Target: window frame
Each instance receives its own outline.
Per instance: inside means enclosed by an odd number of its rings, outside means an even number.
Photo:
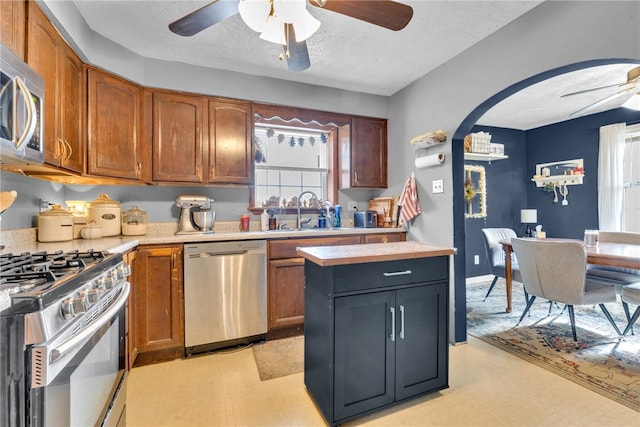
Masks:
[[[292,126],[317,130],[324,130],[327,134],[327,163],[329,171],[327,173],[327,199],[334,205],[338,203],[339,168],[338,149],[338,129],[342,127],[351,125],[351,116],[340,114],[306,109],[265,104],[254,104],[253,113],[252,136],[255,136],[255,124]],[[254,181],[249,187],[249,211],[256,215],[261,214],[265,208],[260,206],[255,206],[255,176]],[[278,208],[278,212],[284,214],[296,214],[298,209],[291,207]],[[307,208],[301,208],[301,212],[312,213],[317,209]],[[256,144],[252,142],[252,158],[255,159],[256,151]],[[255,162],[252,162],[252,167],[255,173]]]

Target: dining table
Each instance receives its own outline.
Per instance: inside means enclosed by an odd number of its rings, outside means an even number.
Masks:
[[[600,242],[595,246],[585,246],[587,253],[587,263],[590,264],[615,267],[627,268],[640,270],[640,245],[622,243]],[[506,312],[512,312],[512,259],[513,247],[510,239],[499,240],[505,254],[505,274],[507,301]],[[560,241],[573,241],[582,242],[581,240],[573,239],[567,239],[551,238],[545,240]]]

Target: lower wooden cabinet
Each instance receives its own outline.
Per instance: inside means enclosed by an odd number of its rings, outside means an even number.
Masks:
[[[131,332],[134,343],[131,350],[136,353],[131,364],[140,365],[178,358],[184,355],[183,275],[183,249],[181,244],[173,246],[139,246],[133,265],[132,281],[133,327]]]

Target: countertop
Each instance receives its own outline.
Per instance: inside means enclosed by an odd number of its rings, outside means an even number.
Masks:
[[[350,227],[335,229],[311,229],[295,230],[289,229],[269,231],[250,230],[246,232],[235,231],[238,227],[238,223],[216,223],[216,232],[208,234],[176,235],[177,225],[173,223],[161,223],[149,224],[148,234],[140,236],[116,236],[90,240],[80,239],[75,239],[71,241],[46,243],[37,242],[36,228],[4,231],[0,232],[0,244],[5,246],[0,253],[14,253],[48,251],[86,251],[90,249],[115,253],[124,253],[140,245],[161,244],[173,244],[199,242],[232,241],[238,240],[283,239],[314,237],[325,237],[355,234],[371,234],[405,232],[404,228],[354,228]]]
[[[297,248],[297,254],[304,258],[313,262],[321,266],[328,266],[387,261],[410,259],[431,257],[447,255],[454,255],[455,249],[431,245],[414,241],[407,241],[405,242],[379,243],[363,245],[330,246]]]

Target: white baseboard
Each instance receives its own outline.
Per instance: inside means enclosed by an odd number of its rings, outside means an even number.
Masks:
[[[489,275],[478,276],[472,277],[467,277],[466,279],[466,283],[467,285],[485,282],[493,280],[493,275],[489,274]]]

